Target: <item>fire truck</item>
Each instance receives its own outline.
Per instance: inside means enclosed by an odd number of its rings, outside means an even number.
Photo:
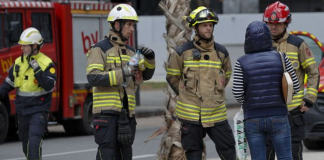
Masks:
[[[323,149],[324,147],[324,58],[323,60],[324,52],[324,48],[322,44],[315,36],[308,32],[300,31],[291,31],[290,34],[293,34],[303,39],[307,43],[309,47],[312,51],[314,55],[315,60],[319,68],[320,78],[320,80],[318,90],[318,95],[317,100],[313,107],[303,115],[305,120],[306,134],[305,140],[303,142],[304,146],[309,149]]]
[[[50,122],[62,124],[66,132],[71,135],[84,135],[93,133],[92,118],[92,89],[88,85],[86,77],[86,65],[87,61],[86,54],[91,45],[103,39],[110,29],[110,24],[106,21],[108,13],[116,4],[112,3],[92,2],[72,2],[62,3],[21,1],[9,2],[0,2],[0,79],[0,83],[3,83],[8,74],[9,69],[13,64],[16,58],[22,54],[20,47],[17,43],[23,30],[29,27],[36,27],[41,33],[44,40],[44,44],[41,51],[52,59],[55,65],[57,73],[57,82],[53,91],[52,102],[52,106],[50,112]],[[4,99],[1,99],[0,114],[0,143],[4,141],[7,136],[16,134],[17,130],[15,122],[15,107],[14,103],[15,97],[15,91],[11,91]],[[135,34],[129,39],[128,44],[135,47]]]

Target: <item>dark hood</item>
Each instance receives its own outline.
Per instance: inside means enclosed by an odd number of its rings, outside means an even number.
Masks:
[[[245,54],[257,52],[268,51],[272,50],[272,40],[271,33],[267,25],[264,23],[260,21],[255,21],[251,23],[250,23],[247,28],[246,30],[245,41],[244,46]]]

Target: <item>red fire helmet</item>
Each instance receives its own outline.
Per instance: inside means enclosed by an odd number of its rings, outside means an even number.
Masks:
[[[278,1],[274,3],[269,5],[265,10],[264,12],[263,19],[264,22],[279,23],[290,23],[291,21],[291,17],[290,10],[288,6],[284,4],[279,1]]]

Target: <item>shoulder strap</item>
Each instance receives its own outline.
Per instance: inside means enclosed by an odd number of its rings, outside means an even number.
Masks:
[[[278,52],[280,55],[283,67],[284,72],[286,72],[285,62],[282,54],[284,53]]]
[[[222,69],[224,69],[224,59],[221,58],[219,52],[216,41],[214,44],[214,48],[216,52],[218,58],[221,60],[222,64]]]

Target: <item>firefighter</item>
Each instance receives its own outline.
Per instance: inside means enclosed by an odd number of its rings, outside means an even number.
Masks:
[[[201,160],[204,146],[203,139],[207,133],[216,146],[216,150],[222,160],[236,160],[235,143],[232,130],[227,120],[224,90],[230,79],[232,71],[230,57],[225,47],[215,42],[213,36],[214,25],[218,23],[218,18],[217,13],[210,9],[201,6],[191,12],[189,16],[184,17],[188,23],[188,26],[195,31],[195,35],[192,40],[176,48],[176,53],[170,55],[168,59],[167,72],[166,80],[178,97],[176,104],[174,117],[178,119],[181,123],[181,142],[188,160]]]
[[[99,160],[132,160],[132,145],[134,140],[136,127],[135,112],[135,93],[140,83],[140,79],[149,80],[153,76],[155,68],[155,55],[152,49],[144,47],[139,50],[145,59],[140,61],[139,68],[133,66],[128,63],[131,58],[135,53],[135,49],[125,43],[133,34],[135,25],[138,21],[138,17],[136,11],[130,6],[126,4],[119,4],[112,9],[108,16],[107,20],[111,25],[112,28],[103,40],[92,46],[88,53],[87,70],[87,78],[89,83],[93,89],[93,113],[95,117],[93,123],[95,130],[94,132],[95,142],[99,145],[96,159]]]
[[[291,62],[294,69],[298,78],[300,85],[300,91],[293,98],[292,103],[288,104],[289,118],[291,134],[292,148],[292,154],[294,160],[302,160],[302,154],[303,148],[302,141],[305,137],[305,131],[304,124],[303,113],[309,110],[314,104],[317,98],[318,91],[319,73],[313,54],[307,45],[304,40],[296,36],[288,34],[287,29],[292,20],[289,8],[288,6],[278,1],[266,7],[263,17],[263,21],[267,24],[270,29],[272,36],[273,45],[274,49],[281,52],[285,52]],[[267,146],[267,155],[268,159],[274,160],[274,151],[273,146],[269,140]],[[308,89],[304,90],[304,83],[305,73],[308,76],[307,81],[307,88]]]
[[[22,55],[15,60],[14,65],[10,68],[8,77],[5,80],[0,88],[0,96],[2,100],[11,90],[16,89],[16,97],[14,102],[16,107],[16,114],[18,121],[19,138],[22,142],[23,150],[27,160],[42,160],[42,144],[44,135],[47,130],[48,118],[48,114],[51,106],[53,89],[56,82],[56,77],[55,68],[52,60],[40,51],[43,44],[43,39],[40,33],[37,29],[30,27],[23,31],[18,42],[21,45]]]

